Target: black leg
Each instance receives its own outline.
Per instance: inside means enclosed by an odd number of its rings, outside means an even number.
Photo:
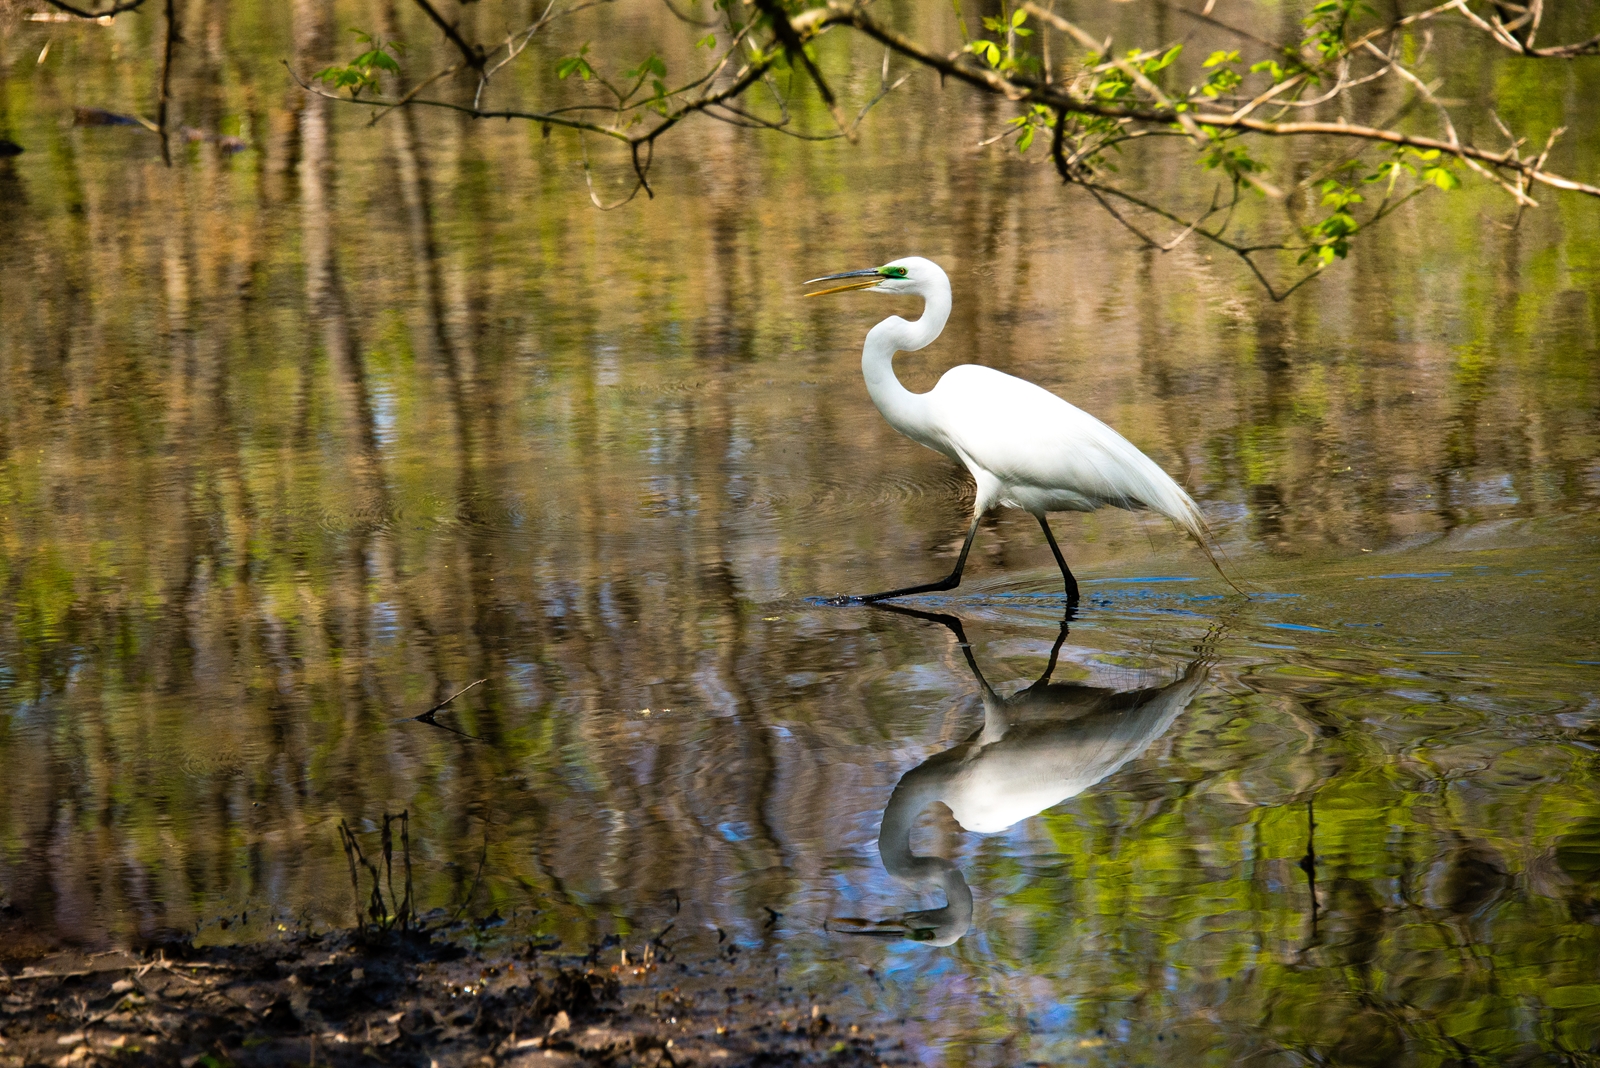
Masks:
[[[1037,517],[1064,579],[1068,606],[1076,606],[1080,600],[1078,584],[1065,561],[1044,514],[1039,514]]]
[[[960,618],[949,614],[928,612],[892,603],[873,603],[873,607],[881,611],[885,611],[938,623],[947,628],[954,636],[969,665],[970,669],[979,683],[988,691],[988,684],[977,664]]]
[[[847,595],[833,599],[830,603],[838,605],[868,604],[886,599],[920,593],[943,591],[956,588],[959,584],[968,554],[975,537],[982,515],[975,517],[965,539],[953,571],[943,579],[935,582],[866,595],[854,596]]]
[[[1057,665],[1060,650],[1069,633],[1070,622],[1074,617],[1076,609],[1075,603],[1071,603],[1067,607],[1049,656],[1046,667],[1040,678],[1028,688],[1031,689],[1047,685]]]

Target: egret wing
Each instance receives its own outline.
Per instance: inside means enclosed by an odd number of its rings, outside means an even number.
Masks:
[[[936,419],[956,451],[1008,487],[1037,491],[1037,499],[1050,499],[1051,493],[1085,499],[1081,507],[1149,508],[1161,512],[1203,540],[1204,525],[1193,501],[1162,469],[1113,428],[1041,387],[991,368],[964,364],[948,371],[929,395]]]

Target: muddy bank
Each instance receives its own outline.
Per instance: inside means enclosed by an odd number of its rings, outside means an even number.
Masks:
[[[827,1004],[776,983],[774,966],[759,953],[707,952],[679,957],[664,946],[614,946],[582,956],[551,953],[532,944],[482,953],[445,934],[372,930],[319,935],[286,931],[276,940],[245,946],[197,948],[179,944],[148,953],[58,954],[0,968],[0,1065],[300,1065],[634,1065],[909,1064],[902,1043],[887,1030],[837,1018]]]

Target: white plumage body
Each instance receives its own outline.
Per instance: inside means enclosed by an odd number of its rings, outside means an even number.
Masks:
[[[1203,521],[1192,499],[1163,470],[1109,425],[1035,384],[988,367],[962,364],[947,371],[926,397],[929,420],[907,435],[965,465],[976,481],[974,512],[980,514],[998,505],[1018,508],[1035,515],[1059,511],[1092,511],[1105,506],[1133,509],[1149,508],[1171,518],[1197,537],[1203,536]]]
[[[1037,516],[1062,572],[1069,604],[1079,602],[1078,586],[1050,531],[1046,516],[1051,511],[1092,511],[1105,506],[1156,511],[1180,525],[1210,555],[1203,518],[1191,497],[1153,461],[1111,427],[1039,386],[988,367],[962,364],[947,371],[933,389],[920,395],[904,388],[893,371],[894,355],[924,349],[940,336],[952,307],[948,277],[935,263],[913,256],[880,267],[812,280],[856,279],[812,295],[859,289],[918,296],[924,300],[923,314],[913,322],[896,315],[877,323],[868,333],[862,351],[862,373],[870,396],[884,418],[900,433],[965,465],[976,482],[972,523],[953,571],[944,580],[838,601],[856,603],[956,588],[981,515],[997,506],[1014,506]]]

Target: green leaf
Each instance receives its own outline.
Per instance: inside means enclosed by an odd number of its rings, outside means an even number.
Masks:
[[[985,39],[977,39],[967,44],[967,50],[985,60],[992,66],[998,66],[1001,58],[1001,51],[997,44]]]
[[[1214,97],[1235,87],[1243,81],[1242,77],[1230,67],[1220,66],[1211,73],[1201,90],[1209,97]]]
[[[558,79],[564,80],[576,73],[584,82],[590,80],[595,74],[594,70],[584,57],[589,47],[587,43],[580,48],[580,52],[576,55],[564,57],[558,61],[556,69]]]
[[[1444,192],[1460,187],[1460,181],[1453,171],[1444,166],[1425,168],[1423,175],[1423,180],[1432,184]]]
[[[714,49],[716,45],[716,37],[715,33],[709,33],[704,37],[696,42],[696,47],[701,48]]]
[[[1017,146],[1019,153],[1025,153],[1032,144],[1037,128],[1030,124],[1023,132],[1019,138]]]
[[[1240,53],[1236,51],[1228,51],[1216,50],[1203,63],[1203,68],[1210,68],[1223,63],[1234,62],[1240,60]]]
[[[353,97],[358,96],[363,89],[376,88],[376,82],[367,71],[354,65],[346,66],[331,66],[318,72],[315,76],[336,91],[340,89],[348,89]]]
[[[352,66],[383,69],[398,74],[400,69],[398,64],[389,53],[380,49],[374,49],[358,57],[352,62]]]
[[[1144,73],[1148,74],[1164,69],[1173,63],[1184,47],[1181,43],[1171,47],[1158,58],[1148,61],[1143,68]]]
[[[1011,26],[1014,28],[1020,27],[1025,22],[1028,13],[1024,10],[1018,9],[1011,15]]]

